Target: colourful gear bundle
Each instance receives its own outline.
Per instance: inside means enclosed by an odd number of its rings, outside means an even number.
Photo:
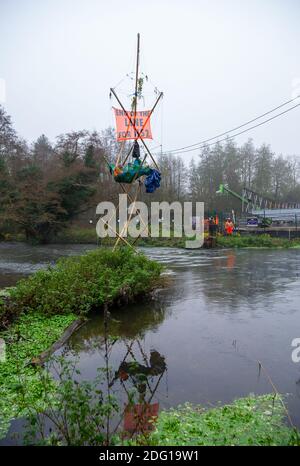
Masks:
[[[161,175],[158,170],[152,168],[147,165],[143,165],[140,159],[136,158],[132,164],[132,162],[122,165],[109,164],[110,173],[114,176],[114,180],[119,183],[123,183],[130,184],[135,180],[143,176],[147,177],[144,182],[146,189],[146,193],[153,193],[159,186],[160,188]]]

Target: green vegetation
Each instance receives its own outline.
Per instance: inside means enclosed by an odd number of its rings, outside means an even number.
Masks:
[[[95,227],[90,228],[86,227],[72,226],[61,231],[51,239],[51,243],[58,244],[97,244],[102,246],[111,247],[115,244],[116,238],[107,237],[103,239],[98,238],[96,232]],[[165,237],[153,238],[149,237],[145,238],[139,238],[135,245],[137,247],[172,247],[185,248],[185,241],[190,238],[183,237],[181,238],[175,238],[172,236],[169,238]],[[26,239],[24,235],[20,234],[10,234],[8,233],[2,237],[2,241],[8,241],[25,242]],[[131,243],[133,243],[134,239],[129,237]]]
[[[98,239],[96,232],[95,227],[91,228],[85,228],[81,227],[73,226],[59,233],[53,241],[56,243],[71,244],[100,244],[104,246],[113,246],[116,240],[117,239],[108,237],[102,239]],[[137,242],[136,241],[136,246],[147,247],[184,247],[187,238],[176,238],[172,236],[169,238],[162,237],[156,238],[149,237],[145,238],[139,238]],[[131,243],[135,240],[133,238],[129,238]]]
[[[71,227],[59,233],[53,241],[59,244],[97,244],[108,247],[114,245],[116,238],[107,237],[103,239],[98,238],[94,227],[92,228],[87,228]],[[186,239],[185,237],[181,238],[175,238],[172,236],[169,238],[161,237],[157,238],[153,238],[149,237],[145,238],[139,238],[135,245],[135,246],[140,247],[159,247],[184,248]],[[134,239],[129,237],[129,242],[133,243]]]
[[[300,445],[299,431],[285,425],[285,411],[282,398],[276,394],[257,396],[252,395],[235,401],[231,404],[210,409],[189,404],[161,412],[155,422],[154,432],[145,433],[130,440],[118,435],[114,430],[107,430],[110,416],[121,414],[116,398],[106,394],[106,385],[107,369],[98,368],[98,376],[92,381],[78,381],[80,373],[76,367],[76,361],[65,361],[63,357],[53,358],[50,366],[45,369],[31,366],[30,360],[52,344],[60,335],[65,327],[77,317],[73,314],[47,317],[29,313],[23,316],[5,332],[0,335],[7,341],[6,362],[0,365],[1,414],[0,427],[0,438],[6,434],[11,419],[22,416],[27,417],[26,442],[56,445],[157,445],[161,446],[212,445]],[[55,424],[55,429],[51,433],[44,423],[46,418]],[[58,375],[57,382],[52,379],[51,370],[55,370]]]
[[[110,418],[114,415],[122,415],[115,397],[107,393],[105,380],[107,375],[106,369],[98,369],[98,376],[91,382],[75,380],[80,373],[74,363],[66,362],[62,358],[58,359],[60,366],[56,371],[59,375],[55,391],[51,397],[48,396],[49,389],[48,374],[44,372],[39,372],[44,388],[44,403],[41,404],[43,416],[40,415],[40,407],[30,405],[27,432],[31,444],[37,442],[37,433],[41,438],[40,443],[48,445],[120,445],[183,446],[253,445],[257,446],[300,445],[300,433],[294,428],[288,427],[285,423],[285,408],[282,397],[276,393],[259,396],[252,395],[237,400],[230,404],[209,409],[187,403],[182,406],[161,412],[157,419],[153,419],[154,429],[151,433],[146,431],[129,439],[127,435],[110,427]],[[50,419],[56,425],[54,430],[49,436],[49,431],[45,429],[44,418]]]
[[[27,279],[19,281],[17,285],[10,290],[9,297],[0,297],[0,327],[4,328],[21,314],[33,311],[45,315],[53,315],[74,313],[78,315],[84,315],[93,309],[102,307],[105,303],[110,304],[120,304],[132,301],[137,297],[146,294],[154,288],[159,278],[162,269],[161,265],[148,259],[142,254],[136,254],[133,250],[126,248],[120,248],[114,252],[108,249],[101,248],[79,257],[64,258],[58,261],[54,267],[39,271]]]
[[[115,442],[115,437],[110,430],[109,419],[115,414],[119,412],[119,406],[115,397],[107,392],[103,384],[106,370],[98,369],[98,375],[91,381],[79,381],[80,372],[76,367],[76,361],[67,361],[62,357],[55,357],[51,362],[51,366],[58,376],[55,386],[55,391],[50,392],[49,387],[52,383],[50,373],[45,371],[39,371],[40,383],[44,389],[42,393],[43,402],[40,407],[29,403],[28,408],[29,415],[25,427],[24,443],[46,445],[89,446],[110,445]],[[45,425],[45,420],[50,421],[53,427],[51,434]]]
[[[88,253],[82,256],[61,259],[54,267],[39,271],[28,278],[18,282],[16,286],[8,289],[0,295],[0,336],[6,342],[6,362],[0,364],[0,384],[1,398],[0,407],[1,417],[0,434],[5,432],[11,419],[25,414],[28,406],[39,406],[43,388],[37,376],[37,370],[31,366],[30,361],[53,344],[61,335],[66,327],[79,315],[85,315],[93,309],[99,309],[105,304],[120,304],[129,302],[153,289],[159,278],[163,266],[127,248],[120,248],[115,252],[103,248]]]
[[[217,235],[217,247],[228,248],[300,248],[300,239],[292,239],[272,237],[268,234],[254,234],[242,235],[237,234],[230,236]],[[95,228],[86,228],[73,226],[60,232],[53,240],[54,243],[63,244],[97,244],[109,247],[114,245],[116,239],[108,237],[103,239],[97,238]],[[160,247],[181,248],[185,248],[185,241],[190,238],[183,237],[181,238],[175,238],[172,236],[168,238],[161,237],[157,238],[141,238],[137,241],[136,246],[141,247]],[[20,235],[7,235],[5,240],[10,241],[24,241],[24,237]],[[130,239],[131,243],[134,240]]]
[[[217,247],[232,248],[300,248],[300,239],[292,239],[272,237],[267,234],[255,234],[241,235],[237,234],[232,236],[223,236],[219,235],[217,238]],[[72,226],[60,232],[57,236],[53,238],[53,243],[64,244],[97,244],[108,247],[113,246],[115,242],[115,238],[107,237],[103,239],[98,238],[94,227],[92,228]],[[136,246],[141,247],[160,247],[181,248],[185,248],[185,241],[189,239],[185,237],[175,239],[172,235],[170,238],[158,237],[160,238],[141,238],[137,241]],[[25,237],[20,234],[16,235],[11,235],[7,234],[3,239],[7,241],[25,241]],[[129,241],[133,242],[132,237]]]
[[[286,426],[284,422],[284,410],[281,398],[274,394],[259,396],[251,396],[239,399],[230,404],[207,410],[200,406],[194,406],[190,404],[186,404],[175,409],[161,412],[158,418],[155,430],[148,436],[139,438],[132,443],[136,444],[158,445],[165,446],[208,445],[212,446],[223,445],[257,445],[261,446],[278,445],[300,445],[299,432]]]
[[[242,236],[238,235],[226,236],[217,236],[217,245],[222,247],[231,248],[292,248],[300,246],[300,240],[290,240],[283,238],[274,238],[267,234],[263,234],[259,235],[252,235]]]
[[[72,226],[62,231],[54,238],[53,237],[53,242],[60,244],[95,244],[100,243],[99,239],[98,239],[95,227],[94,225],[92,228],[85,228],[76,226]]]
[[[37,313],[31,313],[21,316],[9,329],[0,333],[0,337],[6,342],[5,355],[5,361],[0,363],[0,390],[1,394],[0,401],[0,438],[5,435],[10,423],[11,419],[28,414],[27,406],[32,406],[41,409],[41,396],[43,389],[41,382],[36,369],[30,363],[31,359],[37,356],[43,351],[49,347],[60,337],[64,330],[76,317],[74,314],[47,316],[38,315]]]

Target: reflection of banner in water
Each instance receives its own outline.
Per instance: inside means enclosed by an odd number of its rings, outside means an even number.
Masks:
[[[139,138],[138,133],[142,134],[141,135],[141,139],[152,139],[152,134],[150,120],[151,110],[143,111],[139,111],[135,112],[131,111],[124,112],[123,110],[119,109],[113,108],[115,116],[116,122],[117,141],[131,140]],[[134,124],[135,128],[131,125]]]
[[[111,388],[118,379],[128,397],[128,401],[131,400],[126,406],[123,412],[122,416],[124,420],[124,431],[131,434],[138,433],[147,432],[153,429],[154,425],[153,421],[157,418],[159,409],[159,402],[152,402],[154,396],[162,378],[167,369],[165,358],[157,351],[153,349],[150,352],[150,358],[148,359],[143,349],[140,341],[137,338],[129,343],[125,342],[127,349],[126,353],[117,370],[114,377],[110,382],[109,387]],[[138,403],[135,403],[126,387],[127,382],[131,382],[138,392],[139,398]],[[144,363],[139,362],[134,353],[133,346],[136,342]],[[151,387],[148,379],[158,377],[154,387]],[[129,355],[133,360],[126,361]],[[146,397],[148,391],[150,392],[150,396]]]
[[[144,403],[142,404],[128,405],[126,408],[124,416],[124,430],[130,433],[145,432],[153,430],[154,425],[154,421],[157,419],[159,410],[159,404],[158,402],[151,404]]]

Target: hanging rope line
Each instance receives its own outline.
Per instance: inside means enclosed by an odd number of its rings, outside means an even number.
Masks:
[[[291,99],[272,109],[243,124],[210,138],[206,139],[194,144],[171,150],[165,151],[163,152],[169,154],[174,153],[175,154],[190,152],[197,150],[206,146],[211,146],[218,143],[228,139],[228,137],[217,141],[211,144],[206,144],[212,141],[233,132],[246,126],[268,115],[300,98],[300,95],[292,99]],[[244,130],[229,137],[230,140],[237,136],[269,122],[279,117],[300,106],[300,103],[292,107],[258,124]]]

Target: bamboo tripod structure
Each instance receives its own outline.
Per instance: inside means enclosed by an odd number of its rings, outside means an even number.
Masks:
[[[142,137],[143,131],[161,98],[162,98],[164,93],[160,92],[141,129],[139,131],[136,126],[137,105],[138,97],[139,76],[140,58],[140,35],[138,32],[137,37],[136,67],[135,72],[135,89],[133,101],[133,111],[134,117],[127,111],[117,94],[114,88],[110,88],[111,95],[113,95],[123,111],[127,118],[128,122],[127,131],[131,125],[135,133],[135,141],[140,140],[145,150],[145,154],[139,169],[140,170],[145,162],[148,155],[150,157],[157,170],[158,166],[150,150]],[[140,235],[131,243],[127,240],[125,236],[127,233],[128,226],[132,218],[137,200],[141,190],[141,182],[139,179],[137,187],[135,182],[138,178],[139,170],[135,175],[131,183],[126,188],[123,183],[119,183],[124,194],[126,194],[131,202],[131,211],[129,212],[129,216],[121,231],[114,230],[109,224],[109,222],[105,222],[105,225],[114,233],[117,238],[113,248],[114,251],[121,242],[133,248],[143,232],[148,228],[148,223],[146,224],[142,219],[143,228],[140,232]],[[124,140],[119,151],[116,164],[119,164],[124,147],[125,140]],[[133,149],[133,144],[123,160],[123,165],[126,163]],[[117,207],[117,210],[119,208],[120,202]],[[135,185],[136,187],[135,193],[134,191]]]

